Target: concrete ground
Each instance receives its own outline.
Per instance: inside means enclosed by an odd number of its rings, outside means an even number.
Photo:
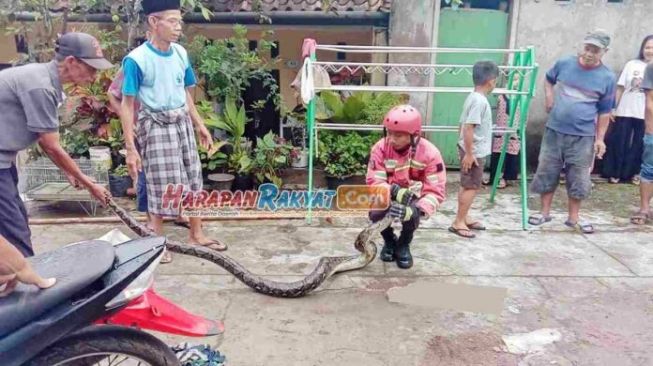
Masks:
[[[423,223],[413,242],[415,265],[410,271],[376,260],[363,270],[337,275],[308,297],[297,299],[279,299],[257,294],[212,263],[176,255],[174,263],[160,266],[156,280],[156,290],[192,312],[223,320],[227,328],[218,349],[227,355],[228,365],[356,365],[360,366],[395,365],[603,365],[653,365],[653,226],[637,227],[628,223],[628,217],[637,201],[637,189],[629,185],[598,185],[591,201],[582,211],[596,226],[596,234],[582,235],[564,227],[564,193],[557,194],[555,220],[541,228],[524,231],[520,229],[519,197],[515,188],[501,192],[495,205],[487,204],[487,190],[476,201],[473,213],[489,227],[474,240],[458,238],[446,230],[455,212],[455,186],[449,187],[449,199],[436,217]],[[210,234],[229,242],[228,254],[256,273],[280,280],[292,281],[310,272],[320,256],[354,253],[352,242],[366,222],[362,219],[335,219],[330,223],[323,219],[309,226],[302,220],[254,221],[214,221],[205,225]],[[454,307],[419,306],[388,301],[388,290],[417,283],[471,285],[505,289],[506,295],[497,314],[461,310]],[[34,242],[38,252],[81,240],[98,237],[115,228],[133,236],[124,225],[33,225]],[[468,299],[467,308],[492,301],[479,290]],[[455,291],[443,291],[424,295],[438,300],[457,296]],[[168,230],[175,237],[184,238],[184,229],[170,226]],[[43,206],[31,210],[33,218],[49,210]],[[164,337],[170,344],[184,338]],[[194,343],[212,340],[185,339]]]

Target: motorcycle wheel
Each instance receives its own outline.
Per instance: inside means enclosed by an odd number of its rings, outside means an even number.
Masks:
[[[148,333],[132,328],[108,325],[95,325],[87,327],[64,338],[43,351],[27,363],[28,366],[86,366],[95,365],[110,366],[114,365],[129,366],[179,366],[179,361],[170,348],[160,340]]]

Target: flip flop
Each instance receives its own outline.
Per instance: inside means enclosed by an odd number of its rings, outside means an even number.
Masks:
[[[448,228],[448,231],[457,235],[464,238],[471,239],[476,237],[477,236],[468,229],[457,229],[452,226]],[[466,235],[462,233],[467,233],[467,235]]]
[[[228,249],[227,245],[220,242],[212,239],[209,243],[203,244],[199,243],[195,243],[192,245],[196,245],[208,248],[217,251],[224,251]]]
[[[565,225],[579,231],[584,234],[589,234],[594,233],[594,229],[591,223],[583,221],[578,221],[580,222],[573,223],[568,220],[565,223]]]
[[[651,218],[649,213],[640,211],[632,216],[631,215],[630,221],[632,224],[639,225],[643,225],[647,223],[650,218]]]
[[[190,229],[191,228],[190,223],[191,222],[185,221],[174,221],[174,225],[184,227],[188,229]]]
[[[541,214],[536,214],[529,216],[528,221],[529,224],[537,226],[552,221],[552,217],[550,216],[545,216]]]
[[[471,230],[483,231],[486,230],[486,227],[481,223],[477,221],[470,224],[467,224],[468,228]]]
[[[160,261],[161,264],[167,264],[172,262],[173,260],[171,253],[167,250],[166,250]]]

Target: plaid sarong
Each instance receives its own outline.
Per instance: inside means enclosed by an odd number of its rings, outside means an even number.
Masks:
[[[136,130],[136,137],[140,151],[143,169],[145,173],[148,201],[148,213],[163,216],[179,216],[179,208],[162,208],[163,194],[168,184],[184,184],[184,194],[190,190],[195,192],[202,190],[202,176],[201,165],[194,132],[190,116],[186,107],[160,112],[155,112],[143,107],[139,113],[139,119]]]

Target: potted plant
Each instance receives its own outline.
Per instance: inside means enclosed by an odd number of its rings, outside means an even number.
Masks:
[[[220,129],[226,132],[230,137],[228,142],[232,148],[232,153],[223,155],[226,160],[225,165],[228,173],[235,175],[233,186],[234,191],[238,189],[243,190],[251,189],[252,183],[250,175],[252,167],[251,150],[251,142],[244,137],[245,129],[246,124],[250,122],[246,115],[244,106],[238,106],[235,99],[229,98],[225,104],[224,112],[221,118],[214,114],[209,119],[205,119],[205,123],[209,128]]]
[[[241,190],[241,191],[253,189],[253,181],[251,173],[253,166],[253,162],[251,158],[251,153],[249,149],[234,149],[234,152],[229,156],[227,164],[227,171],[235,175],[232,185],[232,191]]]
[[[97,141],[100,145],[109,147],[112,161],[112,169],[114,169],[121,165],[126,164],[126,158],[119,152],[124,146],[124,140],[122,130],[122,126],[120,120],[116,118],[114,118],[107,124],[100,128],[105,129],[105,131]]]
[[[65,151],[74,159],[82,157],[89,157],[89,147],[93,144],[92,137],[88,132],[80,131],[73,129],[70,128],[66,129],[62,129],[61,136],[61,144]]]
[[[242,95],[253,79],[262,80],[264,85],[272,92],[268,97],[272,99],[276,106],[281,106],[277,82],[270,71],[279,59],[273,58],[265,58],[260,55],[270,54],[270,50],[275,47],[275,43],[264,38],[274,33],[269,31],[264,32],[255,49],[250,49],[250,43],[247,35],[248,29],[241,25],[234,25],[233,30],[233,36],[225,39],[210,40],[203,36],[196,36],[188,47],[190,55],[197,70],[196,74],[202,76],[204,82],[200,85],[216,104],[214,111],[222,110],[219,104],[230,98],[242,102]]]
[[[346,184],[364,184],[364,177],[366,173],[370,150],[372,145],[381,137],[378,133],[374,133],[364,136],[356,132],[348,132],[344,134],[330,131],[326,131],[320,134],[318,161],[323,164],[328,188],[336,190],[339,185]]]
[[[253,168],[254,174],[258,183],[272,183],[280,187],[283,182],[278,173],[280,169],[290,166],[290,155],[292,147],[286,143],[272,132],[268,132],[263,139],[257,138],[256,148],[254,150]]]
[[[129,176],[127,167],[124,165],[120,165],[111,171],[109,175],[109,185],[112,196],[117,197],[122,197],[126,196],[127,191],[133,184],[132,178]]]
[[[290,153],[291,160],[291,164],[293,168],[305,168],[308,164],[308,150],[304,148],[298,147],[293,147]]]

